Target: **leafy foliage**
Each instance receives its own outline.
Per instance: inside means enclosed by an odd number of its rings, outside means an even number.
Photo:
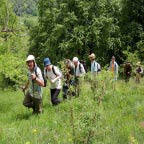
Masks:
[[[46,56],[50,57],[54,63],[64,58],[71,58],[76,55],[80,57],[80,59],[86,59],[89,53],[93,52],[97,53],[97,57],[104,65],[108,61],[111,56],[106,55],[108,54],[116,54],[121,52],[120,45],[121,47],[121,42],[119,36],[120,36],[120,32],[118,24],[118,18],[116,17],[120,12],[120,5],[114,1],[109,2],[105,0],[96,1],[94,0],[90,1],[76,0],[71,1],[65,0],[62,1],[52,0],[46,2],[39,0],[39,26],[35,27],[35,28],[31,33],[31,40],[30,38],[31,43],[30,52],[37,56],[40,61]]]
[[[143,59],[144,57],[142,53],[144,49],[142,45],[144,44],[143,42],[144,36],[143,38],[144,28],[144,14],[143,16],[144,11],[143,0],[136,1],[126,0],[122,0],[122,9],[121,26],[121,30],[123,37],[122,37],[124,42],[123,45],[124,49],[129,51],[133,53],[136,51],[140,51],[139,52],[138,54],[139,58]]]
[[[26,68],[24,67],[25,63],[21,60],[20,61],[20,57],[17,57],[13,55],[9,54],[5,54],[0,56],[0,67],[2,67],[2,69],[0,69],[0,75],[2,75],[3,76],[2,87],[4,90],[6,86],[13,86],[13,88],[17,88],[17,86],[22,85],[22,82],[26,81],[26,75],[23,74],[26,73]]]
[[[28,15],[37,16],[38,15],[37,10],[37,4],[38,0],[10,0],[13,5],[14,11],[17,16],[21,16]]]
[[[0,5],[0,16],[1,20],[0,27],[0,68],[0,74],[1,80],[0,84],[2,88],[7,88],[7,86],[12,86],[14,87],[22,82],[25,78],[24,74],[25,72],[24,62],[23,57],[26,55],[27,51],[27,38],[23,39],[24,38],[20,36],[23,34],[23,30],[25,30],[25,27],[17,22],[17,18],[12,9],[11,3],[10,5],[8,2],[9,1],[2,1],[2,5]]]

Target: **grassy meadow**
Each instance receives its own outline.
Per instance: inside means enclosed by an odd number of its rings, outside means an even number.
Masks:
[[[32,110],[25,108],[22,104],[23,99],[24,95],[20,90],[16,91],[0,91],[0,144],[143,144],[144,142],[144,82],[143,77],[140,84],[135,83],[134,79],[130,79],[130,82],[126,83],[122,80],[118,80],[117,82],[105,81],[99,81],[96,89],[92,91],[90,82],[88,81],[83,82],[82,91],[79,97],[74,97],[63,102],[57,106],[52,106],[50,101],[49,88],[50,87],[44,88],[43,105],[44,113],[40,115],[32,115]]]

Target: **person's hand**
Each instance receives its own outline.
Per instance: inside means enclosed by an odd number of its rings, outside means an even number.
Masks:
[[[36,80],[36,75],[35,74],[31,74],[31,76],[32,80]]]
[[[24,85],[22,88],[21,86],[22,91],[25,92],[26,88]]]
[[[51,83],[54,83],[55,82],[54,78],[52,81],[51,79]]]

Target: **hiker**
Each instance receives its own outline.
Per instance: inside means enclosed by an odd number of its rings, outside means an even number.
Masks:
[[[116,81],[118,76],[118,65],[116,61],[115,62],[115,58],[116,57],[112,56],[110,64],[109,69],[112,73],[113,80]]]
[[[74,82],[74,65],[70,59],[66,59],[65,62],[66,68],[64,77],[65,79],[63,86],[63,99],[67,99],[67,94],[70,87],[71,86],[73,86]],[[74,92],[71,93],[73,97],[75,94]]]
[[[33,110],[33,114],[38,114],[42,113],[42,86],[44,86],[44,83],[41,71],[39,67],[38,67],[36,63],[35,58],[33,55],[29,55],[26,60],[26,63],[28,67],[28,80],[24,87],[23,86],[23,91],[24,93],[26,89],[28,89],[26,93],[25,92],[25,97],[23,101],[23,105],[29,108],[32,108]]]
[[[132,67],[130,63],[131,62],[126,62],[124,66],[124,76],[125,82],[128,82],[131,76],[132,71]]]
[[[141,62],[137,62],[136,66],[137,64],[136,73],[136,83],[140,83],[140,79],[143,73],[143,68],[141,66]]]
[[[61,84],[62,73],[60,72],[59,68],[51,64],[51,62],[49,58],[45,58],[44,61],[44,77],[45,77],[49,80],[51,85],[50,90],[51,97],[51,101],[54,107],[54,105],[57,105],[61,102],[58,98],[58,96],[60,92],[62,87]]]
[[[95,58],[95,54],[93,53],[92,52],[89,56],[89,58],[91,62],[91,68],[92,78],[95,78],[101,70],[101,67],[99,63],[97,62],[96,62]]]
[[[84,67],[79,61],[77,57],[75,57],[73,58],[74,68],[74,82],[75,86],[76,90],[75,88],[75,92],[79,97],[80,90],[81,88],[80,87],[82,80],[82,79],[84,76],[86,72],[85,71]]]

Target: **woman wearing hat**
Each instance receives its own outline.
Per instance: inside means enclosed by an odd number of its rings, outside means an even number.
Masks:
[[[51,85],[50,89],[51,97],[51,101],[53,105],[58,105],[60,103],[60,99],[59,101],[58,96],[62,87],[61,84],[62,73],[60,71],[57,66],[52,65],[49,58],[45,58],[44,61],[44,68],[45,66],[44,73],[44,77],[45,77],[50,81]]]

